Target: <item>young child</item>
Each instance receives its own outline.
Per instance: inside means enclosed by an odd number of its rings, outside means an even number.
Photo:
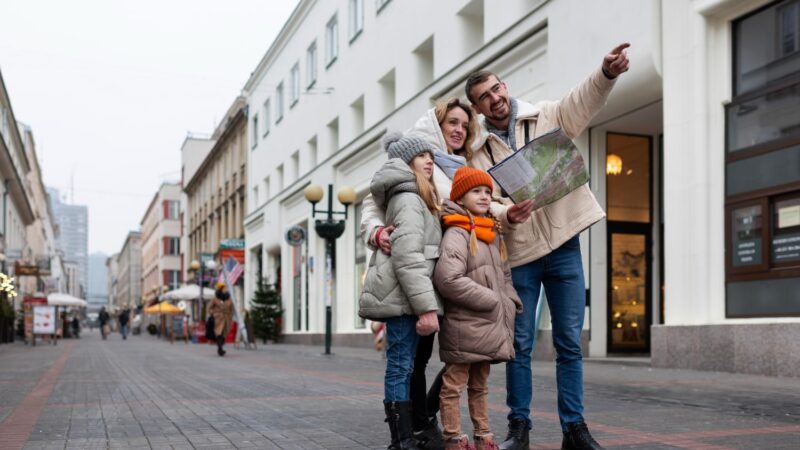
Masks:
[[[440,247],[440,256],[434,272],[434,284],[444,302],[444,319],[439,337],[440,357],[446,365],[440,397],[442,423],[446,449],[472,449],[468,437],[461,432],[459,400],[462,390],[467,386],[469,411],[473,425],[475,445],[478,450],[498,449],[489,426],[487,401],[488,389],[487,381],[491,363],[509,360],[515,356],[513,344],[515,314],[522,312],[522,303],[512,285],[510,268],[506,260],[505,246],[497,231],[496,222],[488,215],[492,189],[492,179],[485,171],[464,167],[457,170],[454,176],[449,200],[444,202],[443,224],[446,228]]]
[[[391,449],[418,449],[413,438],[410,387],[413,363],[419,336],[425,336],[439,330],[437,314],[441,309],[431,280],[442,236],[438,213],[440,208],[437,191],[432,181],[434,147],[421,137],[412,134],[390,133],[382,140],[390,159],[380,168],[373,178],[370,189],[376,206],[385,210],[386,222],[396,226],[391,235],[392,253],[375,252],[369,266],[361,296],[359,313],[361,317],[385,322],[387,362],[384,383],[384,407],[391,434]]]

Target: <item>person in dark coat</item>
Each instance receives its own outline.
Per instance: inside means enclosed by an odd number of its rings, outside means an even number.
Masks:
[[[128,335],[130,316],[129,318],[129,310],[125,309],[118,316],[118,322],[120,326],[120,332],[122,336],[123,340],[126,340]]]
[[[109,332],[108,324],[110,319],[110,316],[105,307],[102,307],[98,315],[98,319],[100,326],[102,338],[105,341]]]

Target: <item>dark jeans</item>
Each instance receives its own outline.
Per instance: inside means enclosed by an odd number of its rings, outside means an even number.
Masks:
[[[416,325],[417,317],[412,315],[404,315],[386,319],[386,340],[387,344],[386,357],[386,368],[384,382],[384,402],[405,402],[410,400],[410,391],[411,379],[419,336],[416,332]]]
[[[433,382],[429,391],[427,391],[425,371],[428,363],[431,357],[435,338],[435,333],[428,336],[420,336],[414,360],[414,366],[411,378],[410,395],[413,411],[413,425],[414,431],[420,431],[426,428],[430,421],[430,417],[435,416],[439,410],[439,396],[442,385],[442,377],[444,372],[444,368],[438,373]]]
[[[541,288],[543,284],[551,315],[553,343],[556,351],[556,375],[559,418],[564,432],[568,423],[583,422],[583,372],[581,346],[581,331],[584,323],[585,301],[585,285],[579,241],[577,235],[552,252],[537,260],[512,269],[513,284],[523,303],[523,313],[515,317],[515,358],[507,363],[507,405],[510,410],[508,419],[526,419],[530,422],[530,406],[533,392],[531,357],[536,333],[535,326],[535,313]]]

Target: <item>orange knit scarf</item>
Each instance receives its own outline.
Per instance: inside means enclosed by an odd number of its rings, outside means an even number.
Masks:
[[[495,240],[496,234],[494,230],[494,220],[487,217],[474,217],[474,228],[477,238],[485,242],[490,244]],[[464,215],[452,214],[443,217],[443,222],[446,227],[456,226],[471,232],[471,226],[469,217]]]

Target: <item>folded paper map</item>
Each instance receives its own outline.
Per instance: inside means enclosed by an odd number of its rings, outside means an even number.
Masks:
[[[538,209],[558,200],[589,181],[589,178],[584,161],[579,151],[572,141],[559,127],[530,142],[488,170],[489,173],[511,200],[516,203],[529,199],[534,199],[534,209]]]

